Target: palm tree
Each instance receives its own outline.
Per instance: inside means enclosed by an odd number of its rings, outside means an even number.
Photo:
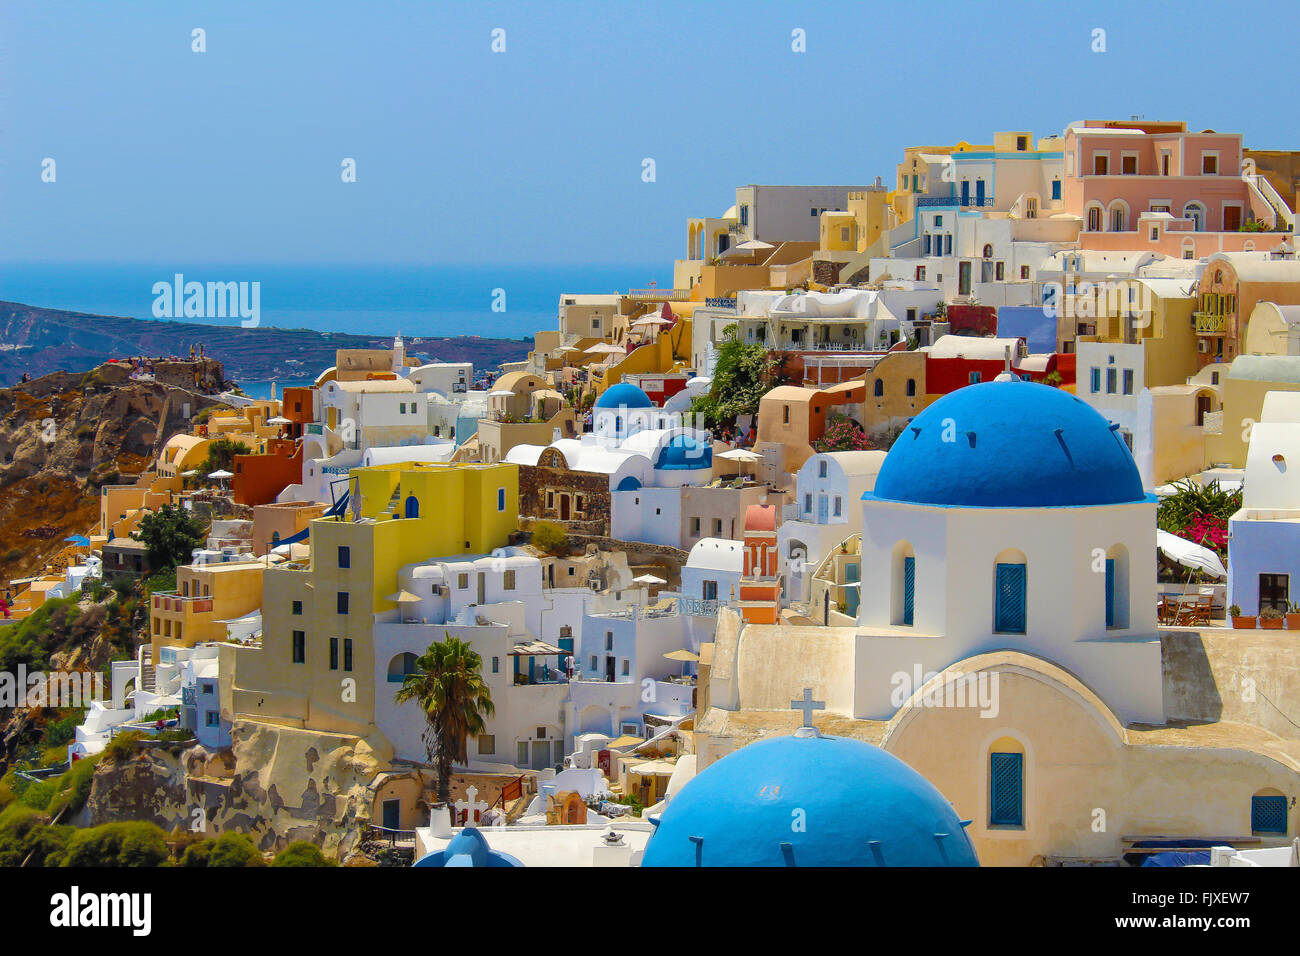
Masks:
[[[453,762],[467,762],[467,742],[470,736],[480,734],[485,730],[484,718],[494,715],[494,705],[481,673],[482,659],[469,644],[445,632],[445,641],[433,643],[416,661],[417,670],[405,677],[394,698],[398,704],[414,700],[424,713],[428,724],[423,736],[427,754],[437,773],[439,802],[449,802],[449,785]]]

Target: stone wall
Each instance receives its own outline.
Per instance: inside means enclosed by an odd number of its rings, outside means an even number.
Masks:
[[[609,478],[605,475],[544,466],[519,465],[519,513],[521,517],[554,522],[567,530],[607,534],[609,529],[610,509]],[[564,496],[568,497],[568,518],[561,518]],[[577,498],[582,496],[582,509],[577,510]],[[548,492],[551,497],[551,504],[548,508]]]

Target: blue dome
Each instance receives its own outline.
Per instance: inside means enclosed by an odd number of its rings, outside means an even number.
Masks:
[[[477,827],[466,827],[452,838],[442,850],[432,851],[414,863],[414,867],[519,867],[523,864],[513,856],[491,849],[486,839]]]
[[[880,469],[873,491],[863,498],[942,506],[1017,508],[1109,505],[1147,500],[1136,465],[1122,438],[1099,413],[1077,397],[1050,386],[1018,381],[975,384],[944,396],[917,416],[897,438]]]
[[[629,383],[618,383],[605,390],[595,403],[595,408],[601,409],[625,407],[630,408],[647,408],[654,407],[653,403],[644,391],[638,387]]]
[[[655,467],[662,470],[681,470],[710,469],[712,465],[712,449],[710,444],[698,440],[691,435],[679,434],[666,443],[660,452]]]
[[[977,856],[953,807],[929,781],[898,758],[861,741],[829,736],[786,736],[754,742],[710,765],[671,799],[642,859],[645,866],[978,866]]]

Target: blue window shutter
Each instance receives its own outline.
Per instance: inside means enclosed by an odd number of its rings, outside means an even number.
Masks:
[[[1026,583],[1025,564],[1002,564],[996,565],[995,631],[1002,633],[1024,633],[1026,629]]]
[[[1115,583],[1115,563],[1113,559],[1106,559],[1105,564],[1105,622],[1107,627],[1114,627]]]
[[[1023,755],[1018,753],[991,753],[990,758],[990,783],[989,826],[1023,826]]]
[[[912,626],[914,621],[915,571],[915,558],[910,556],[904,558],[904,596],[903,625]]]
[[[1287,805],[1286,796],[1252,796],[1251,828],[1253,833],[1287,834]]]

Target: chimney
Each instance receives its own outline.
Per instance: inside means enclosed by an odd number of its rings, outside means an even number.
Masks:
[[[600,844],[593,849],[593,867],[631,867],[632,850],[631,846],[627,844],[622,835],[611,828],[605,834]]]

